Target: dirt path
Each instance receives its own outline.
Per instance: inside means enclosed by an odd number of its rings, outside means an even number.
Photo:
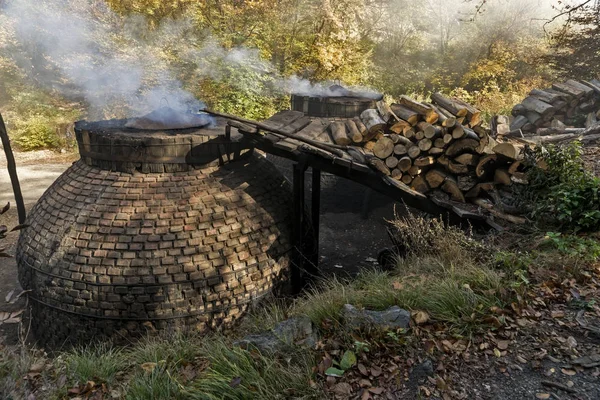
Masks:
[[[67,161],[73,157],[45,151],[40,152],[22,153],[14,153],[18,167],[17,171],[27,212],[29,211],[45,191],[56,179],[63,172],[72,164]],[[14,301],[15,297],[22,291],[18,281],[16,262],[14,258],[0,258],[0,312],[15,312],[25,307],[25,299],[21,298]],[[0,161],[0,205],[4,206],[8,201],[11,205],[10,211],[0,216],[0,225],[5,225],[10,229],[18,224],[18,216],[13,192],[4,157]],[[18,338],[17,324],[1,324],[0,329],[0,342],[14,343]],[[6,248],[8,253],[14,256],[19,232],[10,232],[0,247]],[[60,163],[47,163],[54,160]]]

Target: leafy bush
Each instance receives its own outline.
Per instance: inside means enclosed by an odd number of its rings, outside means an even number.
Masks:
[[[56,132],[56,129],[52,126],[47,118],[41,115],[37,114],[25,120],[19,120],[15,122],[15,127],[18,134],[14,141],[19,148],[26,151],[42,149],[48,149],[57,148],[60,144],[60,139]]]
[[[558,226],[561,230],[580,231],[597,231],[600,227],[600,179],[584,168],[582,158],[582,148],[580,142],[574,142],[566,146],[557,146],[551,145],[546,148],[539,147],[528,156],[529,162],[535,166],[530,173],[530,187],[529,200],[534,206],[532,216],[543,223]]]

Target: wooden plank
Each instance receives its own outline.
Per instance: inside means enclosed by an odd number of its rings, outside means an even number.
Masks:
[[[313,122],[313,121],[310,117],[304,116],[302,117],[297,119],[290,124],[289,123],[286,127],[285,125],[281,130],[287,133],[294,134],[305,128]]]
[[[304,113],[297,111],[285,110],[287,111],[281,111],[277,113],[268,119],[263,122],[263,124],[272,129],[280,129],[291,124],[298,119],[304,117]]]

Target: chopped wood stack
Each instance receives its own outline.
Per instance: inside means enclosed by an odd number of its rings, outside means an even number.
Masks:
[[[512,109],[512,118],[503,117],[499,120],[494,120],[491,125],[495,134],[502,135],[513,134],[520,131],[524,134],[548,134],[548,130],[560,131],[566,128],[588,128],[597,124],[600,119],[600,81],[595,79],[588,81],[578,81],[570,79],[563,83],[557,83],[546,89],[535,89],[530,92],[528,97]]]
[[[521,164],[522,152],[525,142],[510,137],[498,142],[491,137],[490,130],[482,126],[481,113],[474,107],[459,100],[436,93],[431,96],[433,103],[423,103],[415,101],[406,96],[401,96],[399,103],[390,105],[382,101],[377,103],[377,109],[366,109],[360,117],[344,122],[333,122],[328,129],[335,144],[356,146],[367,164],[395,181],[401,182],[418,192],[461,203],[470,202],[492,214],[505,219],[520,219],[495,208],[496,201],[490,204],[488,199],[495,199],[492,194],[516,184],[526,184],[527,180]]]

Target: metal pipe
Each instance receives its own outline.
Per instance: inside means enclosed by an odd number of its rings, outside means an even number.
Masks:
[[[24,224],[26,219],[26,212],[23,198],[17,173],[16,164],[5,124],[1,114],[0,115],[0,137],[4,150],[6,156],[8,173],[10,177],[18,212],[19,224]]]

